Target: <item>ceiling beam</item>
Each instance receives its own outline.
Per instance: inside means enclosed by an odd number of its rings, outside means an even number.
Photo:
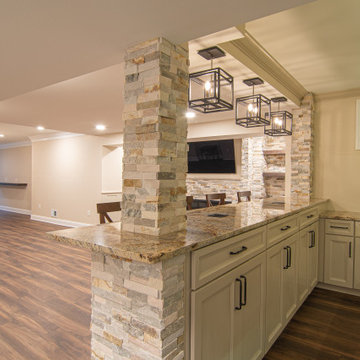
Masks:
[[[298,106],[300,106],[302,99],[308,92],[288,71],[262,47],[250,33],[246,31],[245,26],[238,29],[243,33],[244,37],[236,40],[225,42],[218,45],[236,59],[276,89],[282,94]]]

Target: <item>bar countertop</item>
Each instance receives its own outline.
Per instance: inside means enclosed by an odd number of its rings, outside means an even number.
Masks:
[[[86,248],[90,250],[130,260],[134,260],[149,263],[153,263],[176,256],[185,252],[203,247],[259,227],[314,206],[325,204],[328,200],[314,199],[305,203],[296,202],[285,199],[284,204],[276,201],[258,200],[236,204],[223,205],[189,211],[187,213],[187,230],[160,236],[154,236],[120,231],[120,222],[114,223],[61,230],[48,233],[49,237],[58,241],[72,246]],[[212,217],[213,214],[222,214],[226,217]]]

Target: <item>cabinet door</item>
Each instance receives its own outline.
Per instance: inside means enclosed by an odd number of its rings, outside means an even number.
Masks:
[[[337,235],[326,235],[325,240],[325,283],[349,288],[353,287],[353,249],[353,239],[352,237]]]
[[[239,275],[242,282],[243,295],[242,295],[243,305],[240,310],[235,310],[234,331],[234,359],[251,360],[259,360],[263,358],[264,352],[265,318],[265,302],[266,280],[266,254],[263,253],[243,265],[239,267]]]
[[[354,288],[356,289],[360,289],[360,237],[356,237],[355,240],[354,259],[355,263],[354,264]],[[357,230],[357,235],[360,231],[360,223],[358,222],[357,228],[359,228],[359,230]]]
[[[280,334],[282,330],[283,318],[283,313],[282,309],[283,303],[283,268],[286,261],[286,251],[282,242],[271,248],[267,252],[267,263],[266,304],[266,339],[265,341],[266,351],[268,350]]]
[[[300,231],[298,242],[297,253],[297,284],[298,304],[301,305],[304,301],[309,293],[309,246],[311,246],[311,235],[310,231],[311,231],[310,227],[307,227]]]
[[[318,283],[318,267],[319,245],[319,226],[318,222],[316,222],[310,226],[309,238],[309,245],[308,270],[308,274],[309,292],[311,292]]]
[[[233,360],[233,340],[234,322],[235,300],[235,289],[239,284],[235,286],[236,282],[236,277],[239,276],[238,271],[232,271],[211,282],[198,290],[193,292],[191,296],[191,360]],[[240,296],[236,296],[238,301]]]
[[[291,237],[282,243],[287,249],[287,263],[284,267],[283,276],[283,319],[284,321],[283,326],[285,326],[295,313],[297,308],[297,266],[296,262],[297,258],[297,248],[299,233]]]

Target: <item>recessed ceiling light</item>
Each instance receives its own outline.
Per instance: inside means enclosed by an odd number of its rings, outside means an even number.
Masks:
[[[190,119],[191,118],[195,118],[196,115],[195,112],[189,111],[187,111],[185,115],[186,117],[186,118]]]
[[[103,131],[106,129],[106,126],[101,124],[97,124],[99,125],[96,125],[96,130]]]
[[[3,138],[5,135],[4,134],[0,134],[0,138]]]
[[[37,126],[37,130],[42,131],[45,129],[43,126]]]

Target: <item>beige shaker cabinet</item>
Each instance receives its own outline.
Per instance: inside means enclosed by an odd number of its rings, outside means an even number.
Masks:
[[[353,289],[353,277],[354,263],[353,259],[354,251],[354,241],[352,236],[332,235],[327,234],[325,238],[325,256],[324,277],[325,283]]]
[[[216,360],[220,359],[227,360],[243,359],[250,360],[257,360],[262,359],[264,353],[265,297],[266,255],[263,253],[236,268],[192,293],[191,300],[192,316],[191,327],[192,331],[191,340],[191,360]]]
[[[324,264],[324,282],[328,284],[349,288],[353,288],[354,274],[354,221],[346,220],[326,219],[325,224],[325,241]]]
[[[356,237],[355,240],[354,260],[354,288],[360,290],[360,237]]]
[[[309,294],[314,289],[318,282],[318,275],[319,265],[318,267],[319,261],[318,262],[319,254],[319,222],[317,221],[308,227],[308,233],[309,237],[308,242],[308,278]]]
[[[294,314],[297,308],[297,274],[296,270],[297,254],[297,241],[299,234],[297,233],[273,247],[267,251],[267,283],[266,306],[266,350],[269,349],[280,334],[284,327]]]
[[[298,268],[297,277],[297,287],[298,303],[301,304],[305,301],[309,293],[309,282],[310,272],[309,265],[310,259],[309,252],[309,248],[311,245],[311,241],[310,228],[306,227],[305,229],[301,230],[299,236],[298,240],[297,255],[297,264]]]
[[[301,230],[298,238],[297,255],[297,284],[298,306],[300,306],[311,292],[318,282],[318,267],[319,245],[319,239],[318,220],[312,224]]]

